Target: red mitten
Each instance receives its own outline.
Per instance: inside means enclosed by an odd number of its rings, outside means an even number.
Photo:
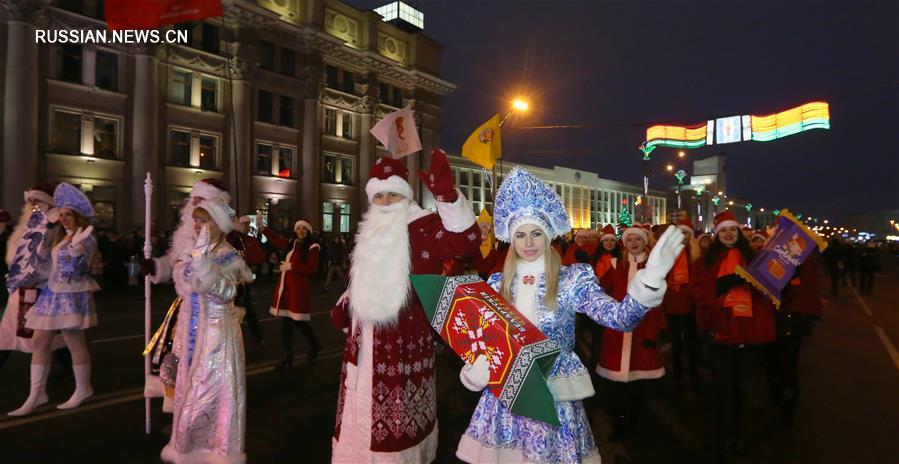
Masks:
[[[441,149],[434,149],[431,154],[430,171],[426,171],[422,170],[418,175],[421,180],[432,193],[437,202],[454,203],[458,198],[458,193],[455,188],[453,175],[446,157],[446,153]]]
[[[350,325],[351,319],[348,310],[348,303],[347,299],[342,301],[338,301],[337,305],[332,308],[330,312],[331,320],[334,327],[346,334]]]

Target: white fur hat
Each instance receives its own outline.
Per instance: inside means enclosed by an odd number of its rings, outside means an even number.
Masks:
[[[302,220],[297,220],[294,225],[294,230],[295,230],[299,227],[304,227],[311,235],[313,232],[313,228],[311,224],[305,220],[300,219]]]
[[[223,233],[227,233],[233,230],[235,213],[227,204],[219,200],[202,200],[197,206],[197,208],[201,208],[208,212],[218,227]]]

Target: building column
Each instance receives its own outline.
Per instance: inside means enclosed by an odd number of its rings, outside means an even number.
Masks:
[[[229,62],[232,78],[232,107],[224,109],[226,113],[231,111],[233,137],[230,141],[231,147],[227,182],[232,193],[232,204],[238,215],[254,213],[252,174],[254,151],[252,141],[252,96],[250,83],[255,66],[248,60],[234,57]]]
[[[34,23],[45,11],[47,2],[43,0],[8,0],[6,4],[8,11],[4,114],[4,122],[2,192],[2,207],[12,214],[17,214],[21,209],[23,199],[21,193],[37,182],[38,158],[38,119],[39,111],[38,88],[40,81],[38,71],[38,48],[34,39],[36,27]]]
[[[322,226],[319,212],[320,204],[320,163],[321,159],[319,147],[321,137],[320,124],[320,101],[322,91],[321,84],[316,80],[310,79],[306,81],[304,106],[302,142],[302,159],[300,185],[301,216],[320,230]]]
[[[157,84],[157,60],[154,46],[137,46],[134,53],[135,69],[133,104],[131,111],[132,132],[131,151],[131,216],[130,221],[132,226],[142,225],[145,221],[144,181],[148,172],[151,174],[156,191],[162,190],[158,172],[159,165],[157,140],[158,136],[158,111],[156,94]],[[167,198],[164,194],[154,194],[154,200]]]
[[[373,138],[370,131],[373,126],[378,100],[371,96],[362,96],[356,104],[356,109],[360,112],[359,149],[357,176],[357,194],[359,199],[358,208],[358,213],[364,213],[368,206],[368,199],[365,189],[374,155],[374,145]]]

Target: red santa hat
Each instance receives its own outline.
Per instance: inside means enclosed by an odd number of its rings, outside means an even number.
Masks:
[[[294,225],[294,230],[295,232],[297,228],[302,227],[306,229],[307,229],[308,233],[311,234],[313,233],[313,228],[311,224],[305,220],[300,219],[302,220],[297,220]]]
[[[607,238],[617,239],[616,235],[615,230],[611,224],[608,224],[601,229],[601,234],[600,241],[604,240]]]
[[[408,170],[403,162],[392,158],[381,157],[372,165],[369,176],[370,177],[365,187],[365,191],[370,202],[377,193],[388,192],[392,192],[402,194],[407,198],[412,199],[413,194],[411,187],[408,182]]]
[[[623,231],[621,237],[623,243],[630,234],[636,234],[640,236],[645,242],[649,243],[649,235],[648,224],[644,224],[640,225],[635,223]]]
[[[739,223],[737,222],[736,217],[732,212],[727,210],[717,214],[714,219],[714,232],[717,234],[722,228],[729,227],[739,227]]]
[[[26,202],[31,199],[45,202],[52,207],[55,206],[55,202],[53,198],[54,190],[50,185],[44,184],[40,184],[33,186],[24,192],[24,199]]]
[[[218,179],[212,178],[208,178],[197,181],[192,187],[190,194],[190,198],[199,198],[205,200],[221,200],[226,204],[230,202],[230,195],[227,187],[223,182]]]
[[[676,222],[677,227],[682,230],[684,230],[692,234],[694,231],[694,227],[692,221],[688,218],[684,218]]]

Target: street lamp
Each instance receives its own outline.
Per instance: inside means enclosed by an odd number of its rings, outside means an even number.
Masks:
[[[666,170],[670,172],[671,170],[672,172],[674,168],[673,165],[669,164],[666,166]]]
[[[678,153],[678,157],[680,158],[684,158],[685,156],[685,152],[683,151],[679,151]]]
[[[829,220],[828,219],[824,219],[823,222],[825,224],[829,224]]]
[[[529,109],[529,104],[525,101],[521,99],[515,99],[512,105],[514,110],[521,112],[525,112]]]

